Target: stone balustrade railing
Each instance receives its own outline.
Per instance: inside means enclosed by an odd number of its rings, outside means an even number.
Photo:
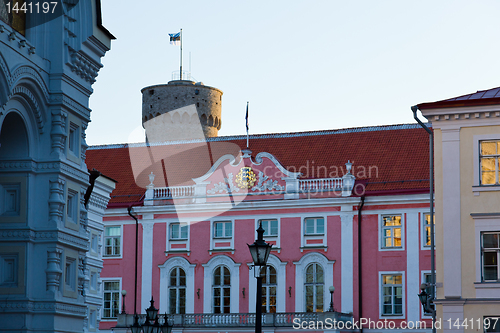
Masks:
[[[181,314],[167,315],[169,324],[174,327],[195,328],[212,328],[235,327],[251,327],[255,326],[255,313],[241,313],[211,314],[203,313],[201,314]],[[266,313],[262,314],[262,327],[292,327],[304,321],[325,322],[328,317],[331,320],[336,320],[336,322],[346,322],[354,320],[352,315],[338,312],[324,312],[308,313],[301,312],[297,313]],[[119,314],[116,327],[114,328],[114,332],[121,332],[120,328],[125,332],[127,327],[130,327],[134,321],[134,314]],[[139,323],[144,323],[145,319],[145,314],[139,315]],[[159,318],[160,325],[164,322],[164,315],[160,313]]]
[[[327,191],[342,190],[343,180],[342,178],[322,178],[320,179],[307,179],[299,180],[299,188],[301,192],[316,192]]]

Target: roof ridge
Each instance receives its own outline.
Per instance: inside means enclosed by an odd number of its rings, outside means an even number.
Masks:
[[[256,134],[248,135],[250,139],[288,138],[291,137],[303,137],[325,135],[369,132],[393,130],[400,130],[421,128],[420,124],[413,123],[409,124],[400,124],[386,125],[370,126],[346,128],[342,129],[322,130],[314,131],[296,132],[274,133]],[[131,148],[149,146],[153,146],[172,145],[205,142],[214,142],[227,141],[242,140],[246,139],[246,135],[233,135],[231,136],[224,136],[201,139],[184,140],[163,142],[145,143],[146,142],[96,145],[89,146],[87,150],[111,149],[126,148]],[[427,127],[432,127],[432,123],[426,123]]]

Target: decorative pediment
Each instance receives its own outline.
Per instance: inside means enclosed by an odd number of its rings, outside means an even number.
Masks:
[[[282,194],[286,191],[287,180],[296,180],[301,174],[288,171],[280,164],[274,156],[268,153],[264,152],[259,153],[253,160],[250,155],[250,151],[244,150],[242,155],[235,157],[232,155],[225,155],[215,162],[211,169],[205,175],[192,180],[197,184],[194,186],[201,186],[206,187],[206,195],[226,194],[228,193],[235,194]]]

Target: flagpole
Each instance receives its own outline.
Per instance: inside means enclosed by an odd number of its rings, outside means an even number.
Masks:
[[[247,100],[246,116],[246,124],[247,140],[247,149],[249,149],[249,134],[248,117],[248,107],[249,103]]]
[[[183,45],[182,40],[182,29],[180,29],[180,80],[182,80],[182,43]]]

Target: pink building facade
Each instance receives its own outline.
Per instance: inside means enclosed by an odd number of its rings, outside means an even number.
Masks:
[[[136,222],[128,213],[128,208],[138,220],[137,281],[137,313],[144,313],[152,296],[160,313],[167,313],[174,326],[174,332],[252,332],[256,302],[256,281],[247,244],[252,244],[257,236],[256,230],[262,222],[265,241],[273,245],[263,283],[264,332],[294,332],[298,329],[319,332],[329,329],[327,318],[348,319],[371,333],[397,327],[401,331],[430,332],[430,318],[423,314],[418,298],[420,284],[428,281],[430,270],[428,179],[428,140],[426,132],[414,125],[396,125],[334,131],[254,136],[250,138],[252,152],[244,149],[243,137],[210,138],[205,142],[146,145],[123,145],[92,147],[87,151],[87,165],[118,181],[104,217],[105,230],[102,241],[104,266],[100,277],[104,301],[99,331],[128,331],[123,326],[130,325],[134,311]],[[333,293],[334,313],[330,312],[330,286],[336,287]]]

